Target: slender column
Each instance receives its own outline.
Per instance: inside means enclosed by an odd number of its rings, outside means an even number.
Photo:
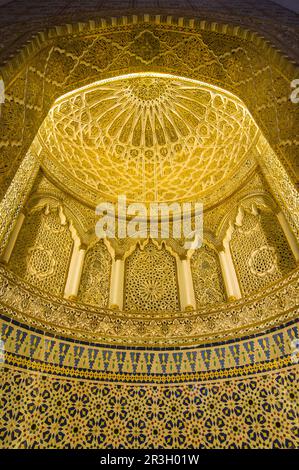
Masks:
[[[194,290],[193,282],[190,264],[190,259],[186,258],[176,257],[177,270],[179,289],[181,310],[196,310],[196,304]]]
[[[122,310],[123,308],[124,287],[124,283],[125,265],[124,258],[116,256],[113,260],[112,263],[111,273],[110,288],[109,304],[109,308]]]
[[[25,218],[24,212],[20,212],[18,216],[14,227],[12,231],[8,240],[8,242],[1,257],[1,262],[6,263],[6,265],[9,261],[13,250],[20,231],[24,222]]]
[[[264,137],[261,135],[257,144],[258,155],[257,162],[261,169],[266,180],[275,196],[275,198],[283,209],[289,224],[298,242],[299,242],[299,194],[294,184],[283,165]]]
[[[78,294],[82,272],[87,248],[86,246],[80,243],[77,239],[74,243],[72,255],[70,263],[68,275],[65,288],[64,297],[70,299],[76,299]]]
[[[22,211],[28,196],[29,195],[40,167],[41,157],[40,150],[33,152],[29,151],[24,158],[11,183],[3,199],[0,204],[0,255],[3,255],[7,244],[17,222],[19,215]]]
[[[235,269],[230,251],[229,244],[225,242],[224,246],[224,250],[219,252],[219,258],[223,277],[226,289],[227,295],[229,301],[235,300],[241,298],[241,293],[239,284]]]
[[[299,247],[296,238],[291,229],[289,225],[283,212],[281,210],[278,214],[277,212],[277,217],[279,221],[283,231],[285,235],[289,245],[297,262],[299,262]]]

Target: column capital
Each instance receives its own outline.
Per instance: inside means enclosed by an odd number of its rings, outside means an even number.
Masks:
[[[215,250],[216,250],[218,254],[225,251],[225,245],[224,247],[223,243],[218,243],[220,244],[215,245]]]
[[[108,241],[114,253],[114,259],[117,260],[122,260],[135,248],[137,241],[137,239],[132,239],[128,238],[124,239],[119,239],[113,238],[115,239],[109,239]]]
[[[277,216],[281,213],[283,213],[282,209],[278,206],[276,204],[275,206],[272,210],[275,215]]]
[[[114,259],[116,261],[124,261],[125,256],[125,252],[115,252]]]
[[[84,243],[80,243],[78,247],[79,250],[82,250],[87,251],[88,247],[88,244],[83,242]]]

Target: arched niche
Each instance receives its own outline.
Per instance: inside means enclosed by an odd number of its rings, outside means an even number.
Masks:
[[[82,273],[77,297],[80,302],[99,307],[107,308],[109,304],[110,276],[111,276],[111,256],[104,241],[105,240],[96,240],[89,245],[86,251]]]
[[[229,243],[230,248],[240,287],[243,295],[246,296],[253,292],[264,288],[276,282],[287,275],[291,270],[296,268],[296,261],[283,230],[277,217],[278,208],[271,197],[254,197],[246,198],[240,202],[237,208],[232,209],[231,213],[226,219],[226,224],[227,228],[224,238],[224,243]]]
[[[291,81],[297,77],[297,68],[269,43],[255,33],[237,26],[172,16],[141,15],[137,17],[104,18],[97,22],[92,21],[78,24],[61,26],[40,33],[0,70],[5,81],[7,98],[2,110],[1,125],[3,129],[1,163],[1,193],[4,194],[44,118],[55,100],[63,94],[94,81],[130,72],[155,71],[174,73],[220,86],[236,94],[242,99],[291,176],[295,180],[296,140],[297,130],[296,107],[289,100]],[[25,124],[19,116],[24,116]],[[163,40],[167,35],[168,41]]]
[[[176,270],[176,261],[163,242],[159,244],[156,240],[149,239],[137,243],[134,251],[126,258],[125,265],[124,309],[131,311],[162,312],[179,311],[179,295]]]
[[[193,252],[190,260],[193,282],[195,296],[197,308],[205,307],[209,305],[213,305],[226,302],[227,298],[223,277],[219,260],[218,252],[214,245],[205,240],[202,246]]]
[[[27,282],[44,290],[57,295],[62,296],[64,291],[65,284],[68,273],[68,268],[74,239],[77,235],[73,227],[68,223],[62,207],[59,203],[49,205],[45,201],[44,204],[38,204],[27,211],[23,224],[17,239],[7,267]]]

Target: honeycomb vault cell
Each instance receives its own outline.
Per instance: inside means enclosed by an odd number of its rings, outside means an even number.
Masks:
[[[234,96],[220,89],[188,79],[162,74],[144,74],[122,76],[96,83],[60,98],[50,111],[40,131],[40,138],[49,158],[55,161],[62,172],[66,171],[74,177],[110,200],[124,193],[128,199],[145,201],[194,200],[234,173],[245,160],[248,152],[253,146],[258,129],[245,106]]]

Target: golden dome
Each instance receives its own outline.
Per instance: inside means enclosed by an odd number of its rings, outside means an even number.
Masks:
[[[50,159],[54,159],[63,172],[67,172],[106,198],[113,199],[124,193],[130,200],[153,201],[194,200],[230,176],[245,159],[255,140],[257,128],[245,106],[234,96],[220,89],[192,80],[161,74],[133,74],[99,82],[66,95],[58,100],[52,108],[41,129],[40,136]]]

